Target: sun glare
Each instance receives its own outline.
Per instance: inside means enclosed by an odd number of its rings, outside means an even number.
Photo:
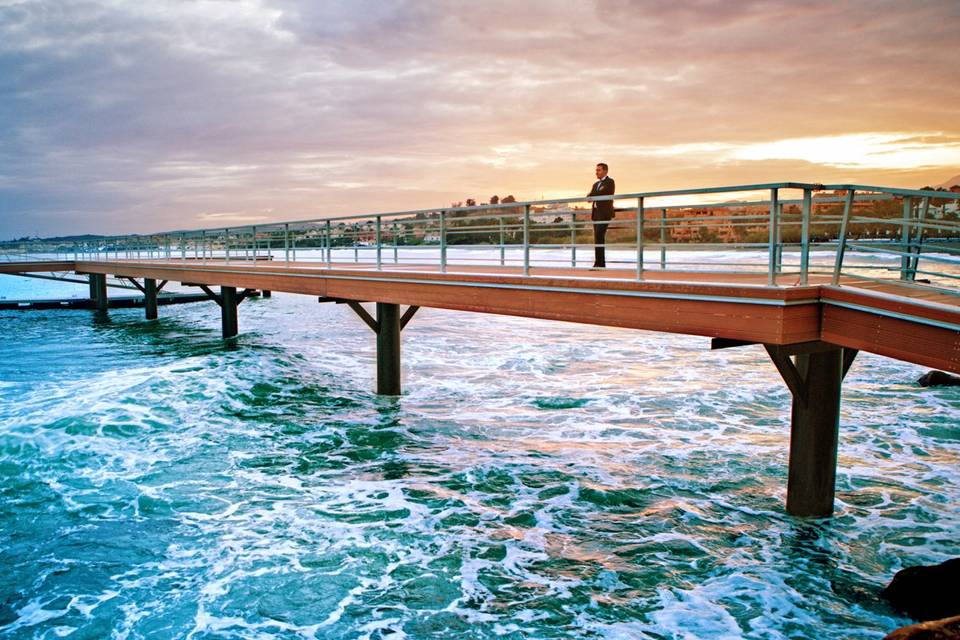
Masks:
[[[960,164],[960,143],[938,143],[921,141],[926,137],[943,136],[937,133],[864,133],[858,134],[786,139],[734,148],[729,155],[732,160],[800,160],[828,166],[883,169],[910,168],[929,166],[946,166]]]

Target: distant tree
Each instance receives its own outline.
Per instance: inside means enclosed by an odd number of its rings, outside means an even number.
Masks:
[[[499,203],[505,204],[517,202],[513,195],[508,195],[501,199]]]
[[[459,202],[451,202],[451,208],[459,208],[463,206],[463,202],[461,201],[457,201]]]
[[[489,201],[489,204],[494,205],[499,204],[500,200],[499,201],[499,196],[495,195],[492,195]]]
[[[476,206],[476,200],[472,198],[467,198],[466,201],[466,205],[467,207],[471,207]]]

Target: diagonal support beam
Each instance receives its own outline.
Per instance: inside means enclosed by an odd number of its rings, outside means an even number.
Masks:
[[[381,331],[381,327],[380,322],[376,319],[363,307],[361,302],[336,298],[331,298],[319,297],[318,302],[334,302],[338,304],[346,304],[354,311],[375,334],[379,335]],[[416,305],[410,305],[399,319],[399,329],[402,331],[421,308]]]
[[[125,277],[121,278],[128,281],[132,284],[139,290],[146,295],[146,291],[145,287],[138,282],[135,278],[131,277]]]
[[[859,352],[857,349],[844,348],[843,358],[842,373],[841,379],[845,379],[848,372],[854,362]]]
[[[169,281],[167,280],[162,280],[157,286],[157,293],[159,293]]]
[[[213,300],[222,308],[224,303],[222,297],[211,290],[207,285],[199,284],[198,287],[206,293],[209,298]]]
[[[379,324],[359,302],[353,301],[346,301],[346,303],[367,325],[375,334],[379,334],[380,330]]]
[[[414,305],[410,305],[406,310],[400,319],[400,330],[402,331],[414,316],[421,307]]]
[[[238,294],[237,299],[237,304],[239,304],[252,295],[256,293],[256,289],[245,288],[242,292]]]
[[[764,345],[770,357],[792,394],[794,398],[806,407],[808,400],[808,388],[806,382],[789,356],[778,349],[776,345]]]

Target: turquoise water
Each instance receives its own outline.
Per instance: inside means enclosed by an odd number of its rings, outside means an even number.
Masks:
[[[86,311],[0,312],[3,346],[0,361],[0,638],[797,638],[804,637],[877,638],[908,622],[877,599],[877,592],[900,567],[960,556],[960,425],[960,389],[922,389],[913,384],[923,368],[861,353],[844,386],[836,518],[804,521],[784,515],[789,395],[760,347],[710,352],[708,339],[424,309],[403,332],[405,394],[397,400],[374,395],[374,343],[370,332],[344,305],[318,305],[312,297],[276,294],[240,306],[241,337],[230,347],[219,339],[219,312],[213,302],[160,308],[161,320],[147,324],[138,309],[111,311],[106,320]]]

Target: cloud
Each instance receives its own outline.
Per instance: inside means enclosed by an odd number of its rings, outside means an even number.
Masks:
[[[130,0],[41,0],[0,5],[0,237],[29,233],[144,231],[201,225],[206,212],[236,212],[237,216],[311,217],[327,214],[426,207],[496,193],[530,197],[581,192],[598,157],[610,163],[625,184],[667,188],[740,179],[789,167],[803,175],[780,175],[778,179],[882,176],[910,186],[955,174],[960,74],[950,55],[960,28],[960,5],[950,1],[837,3],[820,0],[790,2],[617,0],[454,3],[435,1],[367,0],[350,4],[260,0],[141,3]],[[857,139],[863,146],[834,144]]]

